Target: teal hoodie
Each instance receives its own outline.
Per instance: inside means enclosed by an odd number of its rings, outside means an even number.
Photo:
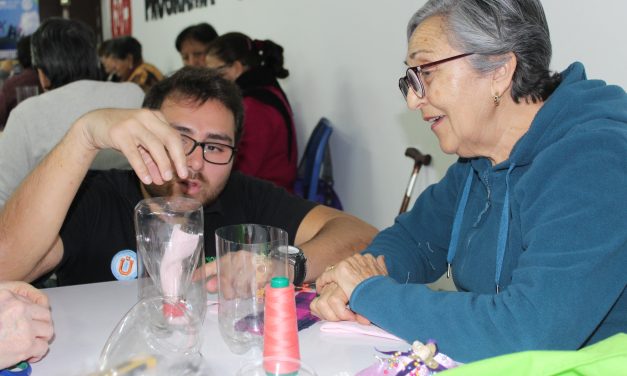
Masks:
[[[573,63],[562,75],[562,82],[541,108],[528,131],[515,145],[508,160],[494,166],[485,158],[461,159],[450,168],[445,177],[420,195],[411,211],[398,217],[393,226],[381,232],[364,252],[385,256],[389,275],[369,278],[358,285],[350,298],[350,307],[384,329],[408,341],[435,339],[442,351],[456,360],[465,362],[523,350],[575,350],[627,329],[627,96],[621,87],[606,85],[603,81],[586,79],[583,64]],[[453,277],[459,292],[435,292],[423,285],[435,280],[445,272],[449,263],[452,267]]]

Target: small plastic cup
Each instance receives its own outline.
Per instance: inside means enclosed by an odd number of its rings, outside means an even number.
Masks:
[[[242,224],[223,227],[216,230],[216,242],[219,301],[218,318],[221,335],[231,351],[236,354],[242,354],[251,349],[261,349],[263,345],[264,313],[265,286],[274,276],[287,276],[287,258],[279,249],[287,246],[288,238],[286,231],[275,227],[252,224]]]

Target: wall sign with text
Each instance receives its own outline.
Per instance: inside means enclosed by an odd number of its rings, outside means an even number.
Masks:
[[[165,17],[191,11],[200,8],[206,8],[208,4],[215,5],[215,0],[145,0],[145,20],[148,21],[159,20]]]

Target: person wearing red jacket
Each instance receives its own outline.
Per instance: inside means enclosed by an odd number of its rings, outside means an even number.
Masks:
[[[297,170],[297,145],[292,111],[286,95],[277,81],[278,78],[285,78],[290,74],[283,66],[283,48],[270,40],[261,41],[254,40],[242,33],[232,32],[220,36],[210,43],[206,59],[208,67],[219,70],[223,77],[236,82],[242,91],[244,99],[245,115],[244,131],[240,140],[234,168],[245,174],[267,180],[292,192]]]

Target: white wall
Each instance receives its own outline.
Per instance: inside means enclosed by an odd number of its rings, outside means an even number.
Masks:
[[[205,21],[213,25],[219,33],[240,31],[258,39],[271,39],[285,47],[286,66],[290,71],[290,77],[282,82],[293,106],[298,134],[299,151],[303,149],[309,134],[321,116],[327,116],[336,126],[331,141],[337,189],[347,210],[381,228],[391,224],[398,210],[412,167],[412,161],[403,154],[409,145],[434,156],[433,168],[423,169],[414,196],[429,182],[436,182],[456,158],[442,154],[434,136],[419,115],[407,110],[397,87],[398,77],[404,72],[405,26],[410,16],[424,1],[397,0],[391,1],[339,0],[216,0],[217,5],[148,22],[144,21],[144,1],[132,1],[133,35],[143,43],[145,60],[155,64],[165,73],[178,69],[182,65],[174,47],[174,40],[179,31],[190,24]],[[576,59],[585,63],[591,78],[601,78],[627,88],[627,35],[624,17],[627,12],[627,2],[620,0],[605,0],[595,4],[581,0],[567,1],[547,0],[544,5],[551,30],[554,47],[553,69],[560,70]],[[110,28],[103,14],[103,26]],[[109,0],[103,0],[106,9]]]
[[[102,34],[103,40],[110,39],[112,37],[111,22],[111,11],[110,0],[101,0],[101,9],[102,29],[103,27]]]

